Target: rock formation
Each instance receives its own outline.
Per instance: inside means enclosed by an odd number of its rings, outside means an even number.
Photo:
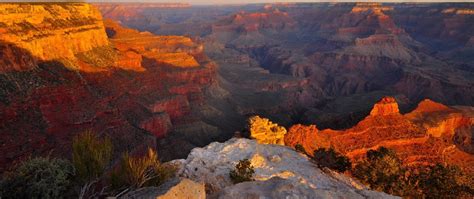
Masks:
[[[168,181],[162,185],[158,187],[147,187],[143,188],[130,192],[123,196],[118,198],[123,199],[175,199],[179,198],[188,199],[205,199],[206,195],[205,191],[204,184],[197,183],[191,180],[183,178],[175,178]]]
[[[297,144],[301,144],[310,155],[315,150],[322,147],[327,148],[331,147],[355,160],[361,159],[369,149],[376,149],[381,146],[394,149],[406,165],[414,166],[423,165],[430,165],[436,163],[444,163],[456,165],[467,171],[473,171],[474,157],[471,150],[469,139],[474,123],[472,108],[460,107],[450,107],[428,100],[421,101],[417,108],[411,112],[403,115],[399,113],[396,100],[390,97],[386,97],[375,104],[369,116],[350,129],[336,131],[331,129],[319,130],[314,126],[295,125],[291,127],[285,138],[285,144],[293,147]]]
[[[0,20],[0,42],[15,44],[18,48],[25,49],[31,55],[21,55],[24,56],[30,56],[35,59],[44,60],[51,60],[61,58],[73,58],[76,54],[93,50],[95,48],[106,46],[110,43],[104,33],[104,28],[101,15],[99,11],[89,4],[81,3],[76,3],[72,6],[64,6],[52,3],[47,5],[35,4],[2,4],[0,7],[0,15],[2,16]],[[14,66],[5,69],[0,72],[5,72],[20,69]]]
[[[262,118],[258,116],[254,116],[250,118],[249,119],[249,124],[250,136],[251,138],[256,140],[260,144],[273,144],[284,145],[284,139],[285,135],[287,132],[285,128],[280,126],[279,125],[272,122],[268,119],[266,118]]]
[[[385,97],[375,104],[371,112],[370,111],[370,116],[384,116],[394,114],[399,114],[399,111],[398,104],[394,98],[390,97]]]
[[[235,138],[223,143],[213,143],[204,148],[197,148],[192,151],[186,160],[179,160],[182,165],[179,175],[184,176],[195,181],[205,183],[208,194],[217,198],[243,198],[248,197],[281,198],[290,197],[312,198],[318,196],[324,197],[361,198],[397,198],[383,193],[375,192],[369,190],[364,186],[351,179],[339,174],[328,171],[324,172],[315,166],[308,158],[285,146],[259,144],[253,140]],[[229,172],[240,159],[249,159],[252,165],[255,169],[254,182],[246,182],[233,185],[229,177]]]
[[[0,4],[1,22],[8,25],[1,35],[0,48],[5,50],[0,63],[7,63],[0,67],[0,125],[1,139],[0,150],[5,151],[0,156],[0,172],[13,162],[34,155],[50,154],[65,156],[69,155],[72,137],[87,130],[91,130],[103,136],[112,137],[117,150],[134,152],[157,146],[157,139],[167,138],[169,142],[182,142],[181,149],[163,153],[171,157],[183,157],[198,143],[206,144],[219,136],[212,126],[201,121],[192,110],[204,103],[204,92],[215,82],[215,65],[204,54],[202,45],[189,38],[181,36],[159,36],[122,27],[114,22],[106,21],[104,26],[100,13],[93,7],[88,4],[79,3],[63,4],[22,4]],[[169,138],[171,133],[185,128],[194,133],[202,133],[197,137],[179,134]],[[190,138],[193,142],[183,140]]]

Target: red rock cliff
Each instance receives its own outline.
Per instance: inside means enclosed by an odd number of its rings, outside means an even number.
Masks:
[[[474,156],[471,151],[464,149],[469,148],[465,146],[473,143],[457,140],[461,133],[470,132],[474,123],[472,108],[451,108],[429,100],[422,101],[414,111],[404,115],[400,114],[398,110],[398,105],[395,99],[390,97],[385,97],[376,104],[369,115],[355,126],[345,130],[337,131],[329,129],[323,130],[319,130],[314,126],[308,126],[296,125],[290,128],[289,132],[285,135],[285,144],[293,147],[297,144],[301,144],[310,154],[315,150],[321,147],[331,147],[355,160],[363,158],[368,150],[384,146],[395,150],[402,159],[406,165],[427,165],[437,163],[445,163],[457,165],[468,171],[474,171]]]
[[[72,137],[89,129],[103,136],[111,137],[118,152],[129,150],[134,151],[145,149],[149,146],[156,147],[157,139],[167,137],[182,125],[187,125],[194,117],[192,109],[204,103],[203,93],[214,81],[215,72],[213,63],[206,56],[201,45],[186,37],[174,36],[160,36],[124,28],[112,22],[107,22],[107,28],[104,28],[101,16],[88,4],[5,4],[8,8],[0,20],[5,21],[9,18],[14,21],[21,15],[28,23],[35,24],[33,30],[27,30],[27,34],[18,35],[8,31],[22,27],[20,22],[12,21],[7,33],[2,33],[0,37],[10,39],[7,47],[11,49],[1,57],[4,63],[16,63],[3,68],[0,74],[0,141],[0,171],[15,161],[33,155],[51,154],[69,157]],[[36,70],[26,70],[30,62],[36,62]],[[170,140],[183,143],[182,138],[177,135]],[[26,13],[31,11],[41,18],[28,17]],[[194,142],[209,138],[196,136]],[[51,29],[53,23],[60,27]],[[88,21],[75,21],[76,18]],[[60,13],[53,16],[51,12]],[[109,35],[108,40],[105,29]]]
[[[52,4],[4,4],[0,5],[0,42],[5,43],[14,43],[17,47],[27,50],[35,59],[46,60],[51,60],[61,58],[73,58],[76,54],[89,51],[95,48],[105,46],[109,44],[105,31],[100,13],[97,9],[88,4],[83,3],[65,4]],[[13,66],[14,67],[4,68],[0,72],[4,72],[8,70],[16,70],[23,69],[25,67]],[[35,66],[32,63],[30,68]]]

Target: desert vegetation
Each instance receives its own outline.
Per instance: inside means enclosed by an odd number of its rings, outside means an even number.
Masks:
[[[70,161],[47,157],[39,157],[37,158],[32,158],[18,164],[16,168],[4,174],[3,179],[0,183],[0,198],[40,198],[49,199],[64,198],[68,191],[73,186],[74,168]]]
[[[106,196],[117,196],[144,186],[158,186],[166,180],[174,175],[175,169],[170,166],[166,166],[162,165],[158,158],[157,152],[149,148],[147,153],[143,156],[136,156],[125,152],[122,156],[122,164],[117,165],[113,163],[113,145],[109,138],[102,138],[92,131],[87,131],[73,138],[72,149],[72,161],[57,158],[45,157],[40,157],[30,158],[17,164],[9,171],[5,172],[0,180],[0,198],[55,198],[98,198]]]
[[[332,148],[327,149],[325,148],[321,148],[314,151],[313,159],[319,167],[327,168],[335,170],[339,172],[343,172],[347,171],[351,169],[351,162],[348,157],[345,156],[337,152]]]
[[[247,159],[243,159],[242,161],[241,159],[235,167],[235,169],[230,171],[229,175],[233,183],[235,184],[247,181],[253,181],[253,174],[255,173],[254,168],[251,164],[251,162]]]
[[[394,151],[384,147],[374,150],[369,150],[366,154],[366,158],[356,163],[354,167],[351,167],[351,163],[347,157],[331,149],[322,148],[315,151],[313,159],[319,167],[328,168],[339,172],[350,171],[351,175],[370,187],[372,190],[381,191],[406,198],[467,198],[472,197],[473,191],[473,175],[462,171],[458,167],[454,166],[438,164],[424,167],[410,167],[404,166]]]

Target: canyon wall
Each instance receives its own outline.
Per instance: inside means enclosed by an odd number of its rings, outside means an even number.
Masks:
[[[204,54],[202,45],[187,37],[179,36],[160,36],[125,28],[111,21],[104,22],[96,8],[83,3],[33,4],[0,4],[0,20],[8,27],[2,27],[1,48],[7,48],[1,56],[2,70],[0,74],[0,151],[0,171],[6,169],[14,162],[31,156],[51,154],[69,158],[72,138],[82,132],[90,130],[101,136],[111,137],[118,157],[121,152],[128,151],[138,153],[149,147],[161,149],[159,139],[167,138],[167,142],[179,143],[180,150],[166,151],[161,157],[175,158],[184,156],[197,145],[204,145],[222,135],[197,117],[199,109],[205,102],[204,94],[215,81],[215,64]],[[182,128],[189,128],[188,132],[199,134],[199,136],[184,136]],[[14,32],[20,30],[25,32]]]
[[[75,54],[86,52],[98,47],[107,46],[109,43],[107,37],[104,33],[105,30],[100,12],[91,5],[83,3],[77,3],[72,6],[63,4],[2,4],[0,7],[0,33],[0,41],[3,43],[10,43],[29,52],[35,59],[44,60],[51,60],[61,58],[73,58]],[[19,67],[11,66],[3,66],[3,71],[17,69]]]

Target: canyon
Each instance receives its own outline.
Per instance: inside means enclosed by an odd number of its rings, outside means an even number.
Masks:
[[[89,130],[112,138],[117,151],[142,151],[149,147],[156,148],[158,138],[163,138],[176,129],[186,132],[193,131],[205,139],[187,137],[192,141],[205,143],[217,137],[215,131],[204,129],[208,126],[193,113],[204,101],[203,92],[215,83],[215,66],[203,52],[202,45],[189,38],[181,36],[159,36],[122,27],[114,22],[102,20],[101,14],[91,5],[82,3],[64,4],[1,4],[2,17],[2,24],[6,24],[1,37],[2,49],[7,48],[1,56],[2,70],[0,76],[1,91],[0,116],[1,142],[0,147],[3,152],[0,156],[1,170],[5,169],[15,161],[34,155],[54,154],[69,157],[72,138],[79,133]],[[196,145],[185,141],[181,146],[184,154]]]
[[[292,147],[300,143],[308,153],[322,147],[331,147],[348,156],[354,161],[362,159],[368,150],[384,146],[394,149],[406,165],[418,166],[445,163],[457,165],[469,172],[474,171],[473,123],[474,87],[473,4],[377,4],[371,3],[263,4],[214,7],[183,4],[149,4],[71,3],[27,4],[1,3],[0,8],[0,149],[0,172],[19,160],[38,155],[69,157],[72,138],[82,132],[90,130],[102,136],[112,138],[116,152],[142,153],[147,147],[157,148],[160,159],[164,161],[188,157],[189,166],[200,160],[211,161],[212,157],[198,156],[205,150],[220,150],[224,145],[215,143],[204,149],[192,149],[217,141],[223,142],[249,130],[247,119],[256,115],[271,119],[261,122],[282,133],[275,135],[277,141],[264,141],[265,144],[285,144]],[[221,197],[232,196],[248,186],[258,186],[267,189],[272,183],[283,186],[293,182],[279,179],[266,183],[252,182],[220,192]],[[231,139],[225,143],[237,151],[239,144],[266,149],[275,146],[262,146],[252,141]],[[349,190],[355,197],[362,197],[361,191],[336,180],[336,186]],[[191,178],[201,178],[190,168],[183,171]],[[277,147],[275,151],[291,152]],[[327,177],[317,170],[315,175]],[[299,162],[302,157],[292,154]]]

